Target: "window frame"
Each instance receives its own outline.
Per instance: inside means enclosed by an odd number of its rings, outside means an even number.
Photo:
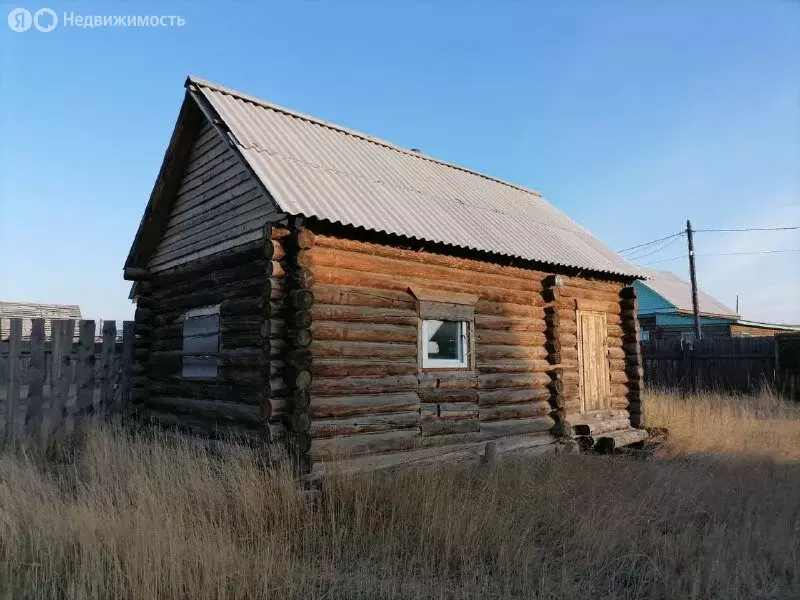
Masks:
[[[182,338],[183,342],[182,349],[181,377],[184,379],[205,381],[216,380],[219,375],[219,367],[216,355],[219,353],[221,345],[220,304],[205,306],[187,310],[183,319]],[[204,319],[209,317],[216,317],[216,331],[197,333],[187,335],[187,326],[194,320]],[[206,345],[210,348],[201,350],[194,350],[187,347],[195,340],[215,340]]]
[[[469,371],[471,364],[471,339],[472,321],[463,319],[431,318],[420,318],[420,341],[419,345],[421,368],[426,371],[434,370]],[[451,359],[429,358],[428,353],[428,332],[432,323],[454,322],[459,324],[460,352],[462,359]]]

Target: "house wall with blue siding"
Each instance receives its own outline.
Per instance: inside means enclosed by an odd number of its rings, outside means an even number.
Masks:
[[[634,286],[636,289],[638,301],[638,311],[640,315],[648,314],[652,314],[676,311],[676,307],[664,298],[646,286],[640,281],[635,281]]]

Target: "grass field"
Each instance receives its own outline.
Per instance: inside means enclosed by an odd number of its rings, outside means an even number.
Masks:
[[[180,445],[97,428],[79,448],[61,448],[58,460],[0,455],[0,592],[15,597],[64,598],[598,598],[800,598],[800,408],[765,394],[757,398],[734,398],[710,395],[684,399],[656,393],[647,398],[648,424],[670,427],[672,437],[653,459],[567,455],[505,462],[493,467],[478,466],[330,478],[318,507],[303,500],[288,475],[268,476],[254,455],[240,449],[213,459],[189,443]]]

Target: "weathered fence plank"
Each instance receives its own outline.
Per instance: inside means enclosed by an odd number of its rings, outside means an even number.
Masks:
[[[774,385],[776,377],[775,338],[765,337],[761,338],[710,338],[682,344],[680,340],[654,340],[641,343],[646,385],[653,387],[679,388],[688,391],[709,390],[751,392],[757,391],[763,384]]]
[[[116,338],[116,322],[104,322],[100,343],[96,335],[95,322],[90,320],[50,320],[50,337],[46,326],[38,318],[28,324],[25,319],[12,319],[9,328],[10,337],[0,342],[0,443],[22,443],[25,438],[49,435],[58,429],[69,434],[77,423],[99,411],[116,422],[128,405],[132,386],[130,367],[133,353],[133,322],[124,322],[121,341]],[[30,339],[22,339],[26,330],[31,332]]]
[[[76,420],[82,419],[87,415],[92,414],[95,379],[94,375],[95,357],[94,351],[95,321],[91,320],[85,320],[80,323],[77,363],[76,368],[76,407],[75,414]]]
[[[113,365],[116,334],[116,323],[113,321],[104,321],[102,327],[101,371],[100,374],[100,401],[99,403],[100,411],[106,413],[111,411],[113,407],[113,396],[115,375]]]
[[[8,369],[6,400],[5,429],[5,438],[7,443],[15,444],[17,434],[17,417],[20,398],[21,384],[21,355],[22,321],[18,319],[11,319],[9,326],[9,354],[7,363]]]
[[[70,359],[74,326],[74,320],[52,320],[52,337],[50,381],[50,418],[47,428],[51,429],[65,417],[70,385],[72,377]]]
[[[121,393],[117,396],[120,400],[119,405],[115,406],[116,411],[123,414],[131,406],[132,382],[132,376],[131,367],[133,363],[133,355],[135,328],[133,321],[127,321],[123,323],[123,339],[122,352],[120,358],[120,365],[122,381],[121,384]]]
[[[25,420],[27,435],[41,433],[44,407],[45,359],[45,321],[42,317],[32,320],[30,343],[30,356],[26,378],[28,388],[27,392]]]

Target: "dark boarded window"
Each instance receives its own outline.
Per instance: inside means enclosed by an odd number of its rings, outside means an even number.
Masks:
[[[186,313],[183,328],[183,359],[182,374],[183,378],[200,379],[215,379],[218,373],[217,358],[220,346],[219,306],[211,306],[191,310]]]

